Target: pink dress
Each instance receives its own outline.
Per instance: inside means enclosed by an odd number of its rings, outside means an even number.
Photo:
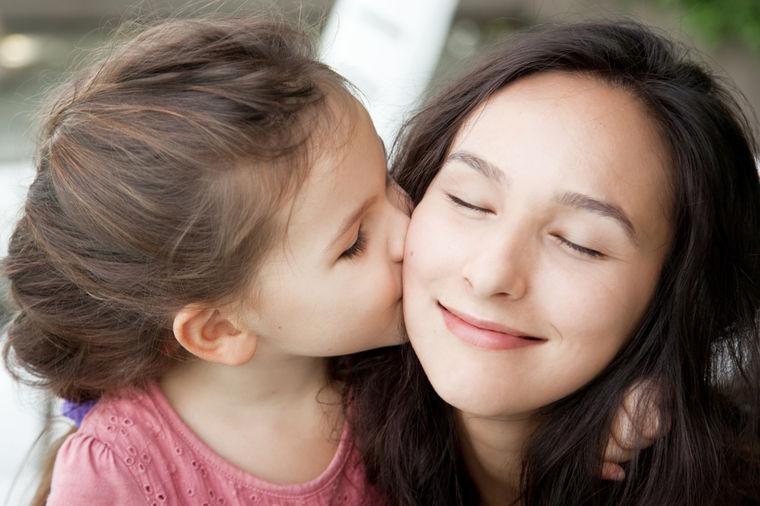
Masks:
[[[57,455],[48,505],[128,506],[241,505],[378,505],[382,503],[366,481],[360,458],[351,441],[348,430],[344,428],[337,451],[330,464],[319,477],[309,482],[291,485],[278,485],[261,480],[225,460],[202,442],[178,416],[155,383],[145,391],[132,390],[101,399],[87,415],[78,431],[67,438]]]

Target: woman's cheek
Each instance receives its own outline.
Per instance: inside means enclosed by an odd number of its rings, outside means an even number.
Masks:
[[[568,270],[557,265],[551,266],[544,265],[538,272],[536,291],[544,295],[537,303],[539,307],[548,309],[553,313],[546,316],[559,332],[564,340],[575,348],[585,348],[594,355],[598,353],[602,361],[609,360],[625,342],[638,319],[637,305],[631,304],[631,284],[627,284],[606,265],[586,265],[575,270]]]
[[[465,244],[472,239],[460,224],[460,220],[445,209],[440,209],[440,206],[424,205],[424,200],[412,216],[406,239],[405,276],[408,270],[418,275],[424,272],[437,277],[443,275],[448,274],[452,263],[463,254]]]

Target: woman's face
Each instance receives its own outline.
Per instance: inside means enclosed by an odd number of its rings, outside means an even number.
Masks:
[[[545,73],[519,80],[497,93],[470,116],[453,141],[447,159],[414,212],[407,237],[404,270],[404,310],[409,338],[435,390],[446,402],[465,412],[481,416],[522,417],[579,389],[605,368],[631,335],[652,296],[670,240],[671,231],[667,211],[670,205],[664,146],[642,105],[625,91],[589,77],[560,73]]]

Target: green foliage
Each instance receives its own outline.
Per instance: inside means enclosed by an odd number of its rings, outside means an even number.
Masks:
[[[661,4],[671,7],[676,7],[683,13],[686,23],[706,38],[708,42],[715,44],[727,40],[735,40],[743,43],[756,51],[760,51],[760,0],[658,0]]]

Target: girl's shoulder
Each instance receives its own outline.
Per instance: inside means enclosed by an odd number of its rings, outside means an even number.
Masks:
[[[127,389],[111,394],[99,400],[84,418],[79,429],[68,437],[58,451],[55,462],[48,505],[69,504],[79,503],[97,505],[163,503],[166,499],[165,493],[161,490],[166,483],[168,469],[160,468],[162,452],[159,433],[163,430],[160,413],[152,400],[150,390]]]
[[[84,418],[78,431],[68,437],[59,451],[54,468],[49,506],[75,503],[112,506],[116,504],[157,504],[161,505],[198,503],[221,504],[254,504],[261,506],[272,504],[348,504],[379,504],[377,497],[366,481],[361,460],[346,430],[334,459],[322,475],[310,482],[290,485],[268,483],[247,473],[211,450],[183,422],[156,385],[152,384],[144,389],[125,390],[102,398]]]

